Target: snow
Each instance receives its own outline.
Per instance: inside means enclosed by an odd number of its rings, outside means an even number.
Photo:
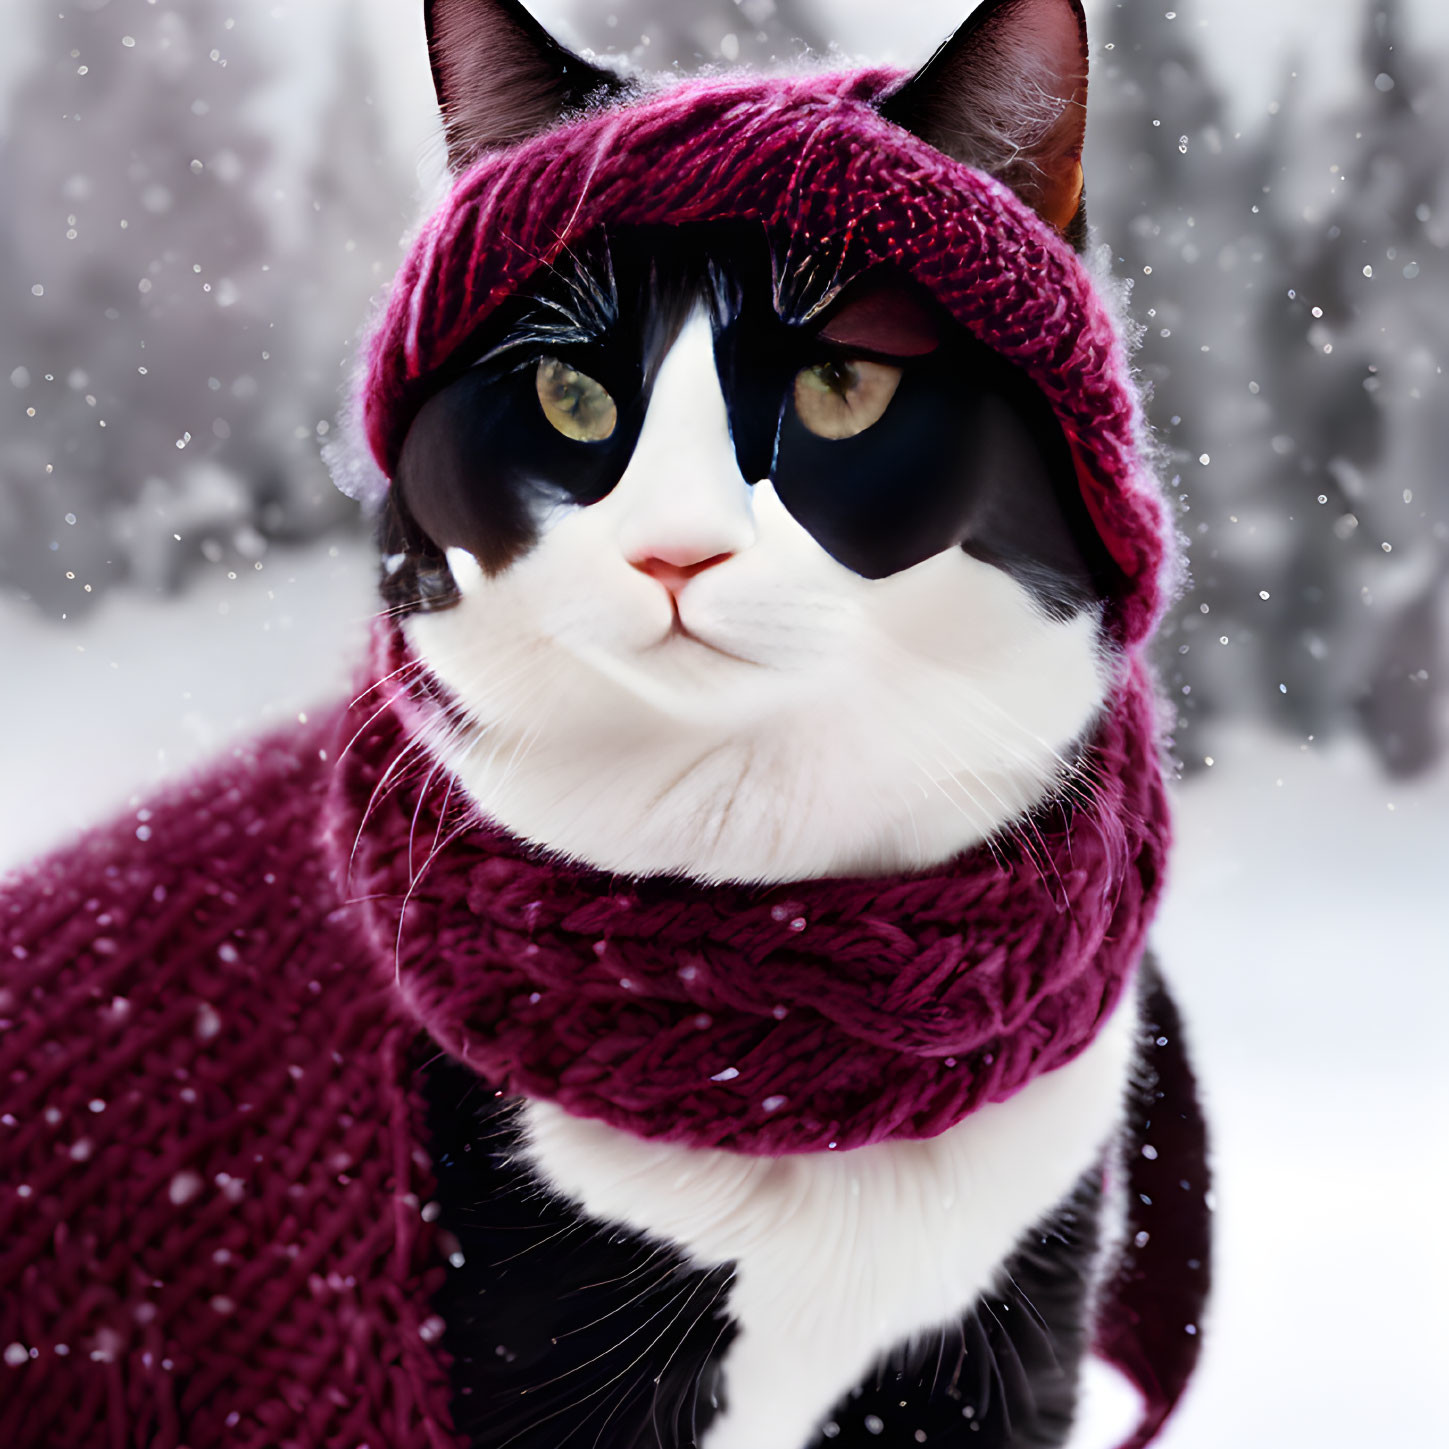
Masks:
[[[1417,1449],[1449,1443],[1441,1373],[1449,1355],[1449,1255],[1441,1225],[1449,1184],[1445,1129],[1449,1085],[1442,1025],[1449,1019],[1449,939],[1441,894],[1449,861],[1449,770],[1411,786],[1385,783],[1357,745],[1327,750],[1244,727],[1214,738],[1214,766],[1179,790],[1179,848],[1156,945],[1191,1026],[1217,1142],[1218,1284],[1201,1374],[1163,1449],[1347,1449],[1367,1443]],[[334,697],[346,688],[373,608],[371,549],[359,541],[290,554],[273,550],[262,569],[230,580],[222,567],[179,602],[116,593],[81,626],[47,625],[13,602],[0,601],[8,678],[28,683],[28,708],[10,707],[0,724],[0,867],[16,863],[212,754],[227,741]],[[1076,1449],[1108,1449],[1131,1418],[1131,1396],[1106,1370],[1093,1371]]]
[[[1449,1018],[1449,934],[1441,897],[1449,855],[1449,770],[1411,787],[1385,783],[1357,747],[1325,751],[1256,731],[1238,730],[1216,741],[1215,766],[1178,793],[1178,849],[1155,945],[1190,1027],[1216,1144],[1219,1267],[1202,1368],[1185,1407],[1159,1442],[1167,1449],[1297,1449],[1346,1449],[1368,1443],[1419,1449],[1449,1443],[1449,1415],[1441,1388],[1449,1348],[1449,1255],[1439,1226],[1449,1185],[1449,1075],[1443,1025]],[[1130,1417],[1131,1395],[1099,1369],[1074,1449],[1107,1449]]]
[[[0,627],[7,678],[30,683],[28,706],[13,700],[0,731],[0,871],[61,842],[83,826],[139,799],[155,783],[204,762],[231,740],[259,731],[342,693],[353,675],[373,611],[374,555],[369,544],[356,539],[305,551],[270,550],[260,570],[213,569],[179,598],[118,591],[81,624],[51,622],[0,594]]]

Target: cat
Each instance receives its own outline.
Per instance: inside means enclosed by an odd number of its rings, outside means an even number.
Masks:
[[[1115,567],[1082,500],[1070,450],[1043,395],[902,274],[873,273],[841,287],[826,238],[807,257],[772,248],[757,227],[703,223],[618,229],[565,253],[469,343],[468,365],[422,406],[406,435],[381,518],[385,593],[414,653],[455,706],[435,753],[478,809],[519,838],[606,872],[763,884],[920,870],[987,841],[1075,782],[1080,744],[1107,701],[1118,658],[1103,614]],[[915,1438],[1018,1446],[1064,1443],[1102,1245],[1100,1163],[1122,1125],[1140,1030],[1124,1011],[1075,1063],[929,1141],[766,1159],[642,1140],[542,1101],[479,1109],[470,1079],[443,1065],[430,1077],[431,1128],[443,1151],[444,1216],[475,1266],[454,1279],[444,1306],[461,1417],[476,1445],[695,1443],[707,1449],[799,1449],[826,1436],[865,1444],[908,1417]],[[988,0],[881,109],[953,156],[1006,180],[1080,251],[1087,240],[1080,167],[1088,56],[1076,0]],[[426,7],[430,51],[454,169],[569,117],[628,104],[640,87],[563,50],[516,4],[435,0]],[[519,1355],[554,1365],[553,1388],[511,1369]]]
[[[1143,652],[1174,584],[1174,548],[1120,334],[1086,267],[1081,158],[1088,50],[1079,0],[986,0],[921,70],[627,78],[563,49],[515,0],[429,0],[424,13],[455,182],[417,234],[370,338],[356,421],[372,464],[339,462],[339,482],[377,507],[383,603],[358,696],[298,718],[0,884],[0,1443],[20,1449],[369,1445],[373,1449],[783,1449],[945,1443],[1020,1449],[1066,1443],[1088,1346],[1124,1370],[1145,1399],[1131,1449],[1150,1443],[1188,1382],[1210,1271],[1205,1133],[1173,1003],[1145,950],[1170,835],[1155,699]]]

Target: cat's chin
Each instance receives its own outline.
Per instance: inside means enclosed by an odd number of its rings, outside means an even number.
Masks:
[[[681,651],[700,649],[738,663],[758,667],[761,662],[711,639],[687,626],[677,616],[668,631],[652,649],[659,651],[669,650],[676,655]]]
[[[768,762],[751,744],[726,744],[691,759],[659,760],[657,770],[590,779],[540,760],[520,779],[482,734],[446,756],[454,774],[484,814],[516,836],[580,864],[628,876],[681,875],[707,882],[777,883],[835,876],[874,876],[926,868],[948,860],[1009,827],[1059,787],[1058,775],[1048,770],[975,777],[969,784],[949,776],[915,792],[917,799],[893,803],[863,799],[857,790],[800,789],[798,765]]]
[[[885,750],[871,754],[870,741],[885,734],[882,717],[867,706],[849,724],[798,714],[791,720],[723,734],[676,728],[686,705],[703,717],[711,692],[687,696],[676,680],[666,692],[674,698],[673,722],[621,751],[619,736],[637,728],[638,716],[619,717],[597,697],[590,716],[601,741],[597,756],[541,738],[474,726],[435,744],[436,752],[482,814],[520,838],[580,864],[627,876],[674,875],[712,882],[780,883],[825,877],[882,875],[933,867],[1012,827],[1047,797],[1073,787],[1061,757],[1072,754],[1072,740],[1057,749],[1023,739],[1009,767],[903,772]],[[1084,702],[1083,731],[1095,715],[1095,705]],[[750,673],[748,666],[720,660],[719,667]]]
[[[491,627],[470,606],[408,621],[409,640],[472,724],[450,728],[433,747],[481,812],[515,835],[587,865],[626,875],[680,874],[707,881],[782,882],[835,875],[882,874],[933,866],[1008,828],[1056,790],[1071,788],[1069,761],[1107,698],[1114,669],[1092,614],[1053,623],[1025,608],[1007,608],[1011,587],[988,614],[995,626],[990,640],[955,629],[934,642],[971,663],[903,650],[885,627],[860,631],[852,649],[834,651],[816,636],[806,668],[747,663],[682,636],[661,644],[655,627],[627,649],[576,636],[569,647]],[[952,601],[944,580],[998,589],[985,567],[948,559],[941,578],[923,577],[917,585],[946,619],[971,617],[965,597]],[[917,637],[927,632],[913,607]]]

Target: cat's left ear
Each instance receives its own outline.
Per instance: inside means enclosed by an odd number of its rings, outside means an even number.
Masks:
[[[579,57],[557,42],[516,0],[425,0],[424,16],[435,87],[445,126],[450,166],[461,173],[488,150],[523,141],[547,129],[565,112],[626,93],[629,85],[618,76]]]
[[[1005,182],[1078,249],[1086,237],[1081,159],[1084,144],[1089,57],[1086,22],[1080,0],[985,0],[918,72],[880,105],[883,114],[940,150]]]

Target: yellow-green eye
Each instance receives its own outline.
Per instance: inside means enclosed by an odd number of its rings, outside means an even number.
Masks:
[[[583,442],[603,441],[612,435],[617,421],[617,408],[610,394],[600,383],[557,358],[545,357],[538,364],[536,374],[537,393],[544,415],[555,429],[570,439]]]
[[[835,440],[853,437],[869,428],[881,418],[895,393],[902,377],[901,368],[864,359],[845,359],[818,364],[801,370],[796,377],[794,387],[794,409],[805,427],[819,437]]]

